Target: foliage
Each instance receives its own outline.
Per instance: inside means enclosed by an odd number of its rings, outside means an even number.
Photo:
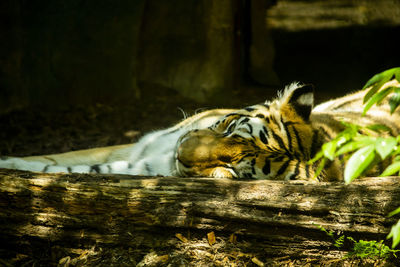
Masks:
[[[397,258],[396,253],[400,251],[400,250],[394,250],[387,246],[388,245],[383,244],[383,240],[377,241],[372,240],[372,241],[359,240],[359,241],[354,240],[351,236],[346,238],[354,243],[352,250],[345,257],[352,258],[358,258],[363,259],[367,258],[372,259],[386,259],[393,255],[393,256]]]
[[[392,248],[395,248],[400,242],[400,218],[396,224],[392,226],[391,230],[387,237],[388,239],[391,238],[392,238]],[[390,217],[400,213],[400,207],[390,213],[389,214],[388,216]]]
[[[343,246],[345,238],[345,236],[344,235],[338,236],[340,237],[336,239],[335,236],[335,234],[333,230],[328,231],[323,227],[321,225],[313,224],[315,225],[322,231],[326,233],[332,240],[334,242],[334,246],[338,248],[344,247]]]
[[[319,229],[327,234],[333,240],[334,246],[341,249],[344,245],[345,240],[351,241],[353,245],[351,251],[346,254],[345,258],[373,259],[374,260],[382,259],[386,259],[392,256],[397,257],[396,253],[400,251],[400,250],[396,250],[392,249],[383,243],[383,240],[377,241],[373,241],[375,240],[369,241],[361,240],[357,241],[351,237],[345,237],[345,235],[341,235],[337,238],[335,238],[335,233],[331,230],[329,231],[320,225],[316,225]]]
[[[400,136],[394,137],[390,136],[386,137],[380,133],[388,132],[390,129],[383,125],[370,125],[365,127],[349,123],[344,123],[344,130],[329,142],[324,144],[319,152],[309,161],[309,165],[319,161],[319,164],[315,176],[318,176],[322,172],[327,160],[333,161],[336,157],[342,160],[347,160],[344,172],[344,179],[347,184],[363,174],[377,164],[386,159],[391,159],[391,164],[382,172],[381,176],[400,175]],[[363,99],[364,107],[362,115],[364,116],[373,105],[380,105],[389,96],[388,103],[390,107],[390,112],[393,113],[400,105],[400,67],[387,70],[375,75],[364,85],[363,89],[368,90]],[[355,242],[355,254],[358,255],[368,257],[377,251],[381,251],[394,252],[380,242],[364,241],[360,240],[359,242]],[[393,225],[387,239],[392,238],[392,249],[396,247],[400,242],[400,219],[397,224]],[[389,214],[389,217],[394,215],[400,213],[400,207]],[[325,230],[328,235],[333,236],[333,233],[329,233]]]
[[[326,163],[326,159],[332,160],[342,157],[342,160],[347,160],[347,162],[344,173],[344,179],[347,184],[354,180],[372,167],[372,165],[394,156],[400,159],[400,136],[396,138],[391,136],[387,137],[378,137],[372,133],[380,133],[388,130],[384,125],[375,125],[364,127],[348,123],[342,123],[345,125],[345,129],[329,142],[323,145],[321,151],[316,154],[314,158],[309,161],[309,165],[319,160],[320,160],[319,165],[317,169],[316,176],[320,175],[321,172]],[[400,161],[395,161],[385,169],[381,176],[386,176],[395,174],[400,172]]]
[[[364,116],[368,110],[372,107],[372,105],[381,103],[383,99],[389,95],[390,93],[394,92],[393,96],[389,100],[391,111],[392,114],[400,104],[400,88],[398,85],[394,86],[385,86],[386,83],[393,79],[394,79],[400,82],[400,67],[396,67],[398,68],[393,68],[380,73],[375,75],[364,85],[363,89],[369,89],[365,96],[363,101],[365,105],[363,112]]]

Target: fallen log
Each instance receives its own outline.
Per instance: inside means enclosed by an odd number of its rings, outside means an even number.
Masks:
[[[209,178],[147,177],[120,175],[68,174],[48,174],[0,169],[0,258],[19,263],[36,258],[41,263],[62,264],[71,263],[73,253],[77,259],[97,247],[91,255],[99,255],[99,248],[108,248],[108,252],[115,248],[123,248],[133,264],[144,264],[149,257],[165,263],[174,263],[178,251],[186,253],[182,264],[204,257],[212,261],[237,260],[245,258],[257,265],[278,258],[283,259],[332,260],[339,259],[344,255],[344,251],[333,246],[332,241],[318,226],[356,238],[379,240],[384,239],[397,218],[388,218],[386,214],[400,206],[400,179],[393,177],[360,179],[349,185],[338,183],[313,183],[301,181],[277,181],[255,180],[244,181]],[[209,254],[225,251],[225,258],[212,258]],[[47,247],[46,255],[38,255],[35,251],[42,246]]]

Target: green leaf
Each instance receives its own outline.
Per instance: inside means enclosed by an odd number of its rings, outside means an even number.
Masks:
[[[372,124],[374,125],[370,125],[366,126],[366,128],[376,132],[390,132],[391,130],[390,128],[385,125],[379,124]]]
[[[393,114],[396,109],[400,104],[400,88],[396,88],[395,91],[395,93],[391,96],[389,100],[390,110],[391,114]]]
[[[376,85],[372,87],[371,88],[364,96],[363,100],[363,104],[365,104],[372,96],[376,94],[376,92],[382,87],[380,86]]]
[[[387,239],[392,238],[392,249],[394,249],[400,242],[400,220],[398,220],[397,224],[393,225],[390,232],[387,237]]]
[[[368,137],[366,137],[361,140],[353,141],[351,141],[344,145],[339,149],[337,150],[335,155],[338,156],[347,153],[351,152],[365,146],[372,144],[376,142],[374,138]]]
[[[333,245],[338,248],[344,247],[343,246],[345,240],[345,236],[343,235],[339,237],[339,238],[335,240],[335,244]]]
[[[367,82],[362,89],[365,89],[371,86],[376,83],[383,81],[383,80],[388,81],[392,78],[394,74],[398,72],[400,69],[400,67],[395,68],[389,69],[375,75],[369,80]],[[396,77],[397,79],[397,76]]]
[[[388,87],[373,95],[367,102],[364,107],[363,111],[362,116],[364,116],[368,110],[372,107],[372,105],[383,100],[387,95],[393,91],[394,87]]]
[[[400,207],[398,208],[397,209],[393,211],[388,214],[388,217],[391,217],[399,213],[400,213]]]
[[[320,151],[311,159],[306,163],[310,165],[317,161],[324,156],[324,154],[322,150]]]
[[[313,179],[317,179],[317,178],[320,174],[322,171],[324,167],[326,162],[326,158],[322,158],[320,162],[316,171],[315,172]]]
[[[397,141],[395,137],[386,137],[388,138],[378,137],[375,144],[375,148],[377,152],[380,156],[383,161],[387,156],[393,152],[397,144]]]
[[[380,176],[382,177],[385,176],[390,176],[400,171],[400,161],[395,161],[397,162],[394,162],[386,168]]]
[[[384,78],[377,83],[372,86],[370,90],[366,93],[363,99],[363,104],[364,104],[378,92],[382,87],[382,86],[390,80],[390,78]]]
[[[396,69],[394,73],[395,77],[398,82],[400,82],[400,67],[396,68]]]
[[[334,139],[333,141],[326,143],[322,146],[322,150],[324,154],[325,157],[332,161],[333,159],[334,161],[335,154],[337,143]]]
[[[348,184],[363,173],[373,160],[375,156],[375,150],[374,145],[371,144],[358,150],[351,156],[346,165],[344,173],[344,179],[346,183],[347,184]]]

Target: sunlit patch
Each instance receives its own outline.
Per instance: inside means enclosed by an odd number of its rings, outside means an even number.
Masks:
[[[211,175],[212,177],[219,178],[233,178],[237,177],[236,173],[233,170],[233,169],[221,167],[218,167],[214,169]]]
[[[126,172],[126,168],[127,170],[129,166],[129,162],[127,161],[116,161],[111,164],[110,164],[114,173],[122,172]]]
[[[278,98],[260,105],[254,105],[229,113],[219,120],[206,130],[200,130],[189,132],[178,141],[176,164],[178,173],[203,176],[208,175],[215,177],[224,177],[289,180],[298,178],[300,171],[305,169],[306,159],[298,158],[309,152],[295,150],[300,148],[301,136],[309,135],[312,131],[308,119],[313,103],[312,86],[301,86],[296,83],[285,88]]]

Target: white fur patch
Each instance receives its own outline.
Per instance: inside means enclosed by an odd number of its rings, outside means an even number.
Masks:
[[[312,106],[314,101],[313,93],[311,91],[310,93],[304,94],[300,96],[297,100],[297,102],[301,105],[307,105]]]

